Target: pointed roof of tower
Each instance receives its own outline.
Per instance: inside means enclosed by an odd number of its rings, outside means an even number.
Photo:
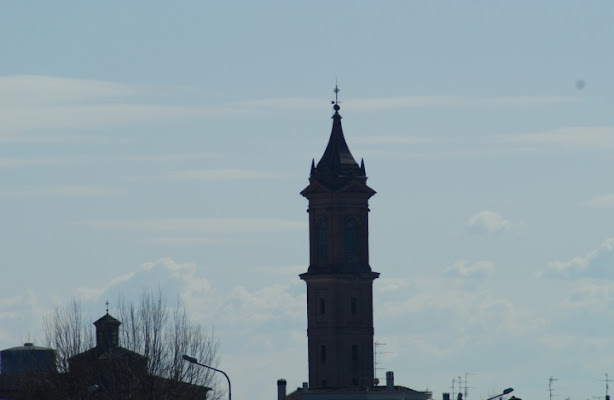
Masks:
[[[312,162],[311,178],[330,187],[336,187],[341,186],[349,180],[360,178],[367,180],[363,162],[360,166],[355,160],[351,153],[344,137],[339,110],[340,108],[338,100],[333,101],[335,113],[332,117],[333,123],[330,137],[326,148],[323,155],[317,165]],[[336,95],[339,91],[337,86],[335,90]]]
[[[103,325],[114,325],[118,326],[121,325],[121,322],[109,314],[107,309],[107,313],[102,317],[93,323],[96,327]]]
[[[335,112],[332,118],[333,124],[331,133],[327,147],[321,159],[317,165],[317,169],[326,169],[338,176],[347,175],[359,171],[359,166],[353,157],[345,140],[342,128],[341,119],[339,112],[340,106],[337,104],[334,105]]]

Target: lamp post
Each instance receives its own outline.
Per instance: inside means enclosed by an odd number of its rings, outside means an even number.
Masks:
[[[492,397],[491,397],[486,400],[495,400],[493,399],[499,398],[510,393],[515,389],[512,388],[508,388],[504,390],[503,391],[502,393]]]
[[[228,376],[224,371],[198,362],[197,358],[187,355],[184,354],[182,357],[184,360],[189,362],[212,370],[218,372],[222,373],[225,377],[228,383],[228,400],[231,400],[231,384],[230,380]]]

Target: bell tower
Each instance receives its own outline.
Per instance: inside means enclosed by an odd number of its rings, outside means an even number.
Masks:
[[[309,184],[300,194],[308,199],[310,258],[309,270],[299,276],[307,284],[307,299],[309,386],[313,388],[355,386],[374,386],[374,338],[372,286],[379,273],[373,272],[369,264],[368,239],[368,199],[376,193],[366,184],[367,178],[363,161],[359,167],[352,155],[343,136],[339,102],[335,100],[334,105],[333,125],[329,141],[321,160],[316,164],[312,161]],[[336,86],[335,93],[340,92]]]

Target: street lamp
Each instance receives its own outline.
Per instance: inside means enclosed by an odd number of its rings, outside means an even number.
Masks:
[[[503,393],[497,395],[489,398],[486,400],[493,400],[497,398],[501,397],[510,393],[515,389],[512,388],[508,388],[504,390],[503,389]]]
[[[222,373],[225,377],[228,383],[228,400],[231,400],[231,384],[230,380],[228,376],[224,371],[198,362],[197,358],[187,355],[184,354],[182,357],[184,360],[189,362],[212,370],[218,372]]]

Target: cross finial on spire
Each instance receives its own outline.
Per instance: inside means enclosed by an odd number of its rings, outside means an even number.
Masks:
[[[333,91],[335,94],[335,101],[333,102],[334,106],[335,107],[333,107],[336,112],[340,109],[339,103],[340,105],[340,103],[338,99],[338,94],[340,91],[340,89],[338,87],[337,82]]]
[[[108,315],[109,309],[109,302],[108,299],[105,303],[106,307],[106,312]]]

